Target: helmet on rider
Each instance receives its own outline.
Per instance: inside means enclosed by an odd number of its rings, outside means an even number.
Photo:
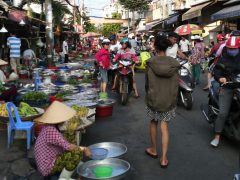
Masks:
[[[227,40],[226,44],[227,50],[227,54],[232,57],[234,57],[238,55],[239,54],[240,42],[240,38],[236,37],[232,36],[234,37],[231,37]]]
[[[102,41],[102,45],[109,45],[110,44],[110,40],[109,39],[105,39]]]
[[[131,48],[131,45],[128,38],[124,37],[126,38],[124,38],[120,41],[120,45],[121,44],[123,49],[130,48]]]
[[[234,36],[237,37],[235,36],[240,37],[240,31],[238,30],[233,31],[231,32],[231,36]]]
[[[217,36],[217,40],[220,41],[224,41],[225,37],[221,34],[218,34]]]
[[[231,37],[231,33],[230,35],[229,33],[225,35],[225,39],[227,40]]]
[[[110,36],[109,39],[111,41],[112,41],[116,40],[116,35],[114,34]]]

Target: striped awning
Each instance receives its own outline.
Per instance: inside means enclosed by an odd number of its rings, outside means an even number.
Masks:
[[[217,12],[211,16],[211,20],[213,21],[225,19],[229,18],[240,17],[240,5],[234,5],[236,6],[227,7]]]

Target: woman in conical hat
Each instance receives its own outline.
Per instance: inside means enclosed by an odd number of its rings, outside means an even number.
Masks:
[[[39,171],[43,176],[47,176],[55,173],[62,170],[66,166],[70,167],[74,169],[80,161],[82,157],[82,152],[86,156],[91,156],[89,149],[85,147],[81,147],[74,144],[69,143],[63,136],[58,129],[57,126],[69,120],[74,117],[76,113],[73,109],[69,107],[64,104],[57,101],[54,101],[51,105],[42,116],[35,120],[38,122],[46,124],[41,131],[37,138],[36,143],[34,148],[34,152],[37,166]],[[62,155],[66,152],[71,152],[67,154],[68,158]],[[73,163],[70,166],[69,163]]]
[[[5,67],[9,64],[5,61],[0,59],[0,85],[2,89],[4,83],[6,83],[17,80],[18,79],[18,75],[15,74],[14,71],[12,71],[8,79],[7,78],[4,72]],[[0,101],[5,101],[7,102],[15,100],[15,99],[17,95],[17,89],[15,85],[13,84],[10,85],[12,86],[8,89],[6,90],[2,90],[1,88],[0,97]]]

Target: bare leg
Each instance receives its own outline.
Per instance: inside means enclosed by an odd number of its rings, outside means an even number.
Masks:
[[[133,82],[133,86],[135,97],[138,97],[140,95],[138,94],[137,85],[135,81]]]
[[[117,82],[118,78],[118,75],[115,75],[114,79],[114,83],[113,84],[112,89],[116,89]]]
[[[168,164],[167,155],[169,140],[168,122],[164,121],[161,121],[160,126],[162,138],[162,156],[160,161],[161,165],[166,165]]]
[[[159,124],[155,121],[153,119],[150,123],[150,127],[149,125],[150,130],[151,146],[151,147],[146,150],[153,155],[157,155],[157,124]]]
[[[212,74],[210,73],[208,73],[207,80],[208,81],[207,84],[208,82],[207,86],[202,89],[205,90],[209,88],[210,88],[211,84],[211,82]]]
[[[104,92],[106,92],[107,84],[108,83],[103,82],[102,85],[102,92],[106,93]]]

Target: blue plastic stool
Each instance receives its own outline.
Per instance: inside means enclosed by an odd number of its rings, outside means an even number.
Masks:
[[[13,142],[14,135],[14,131],[26,131],[27,133],[27,148],[29,151],[30,147],[31,141],[33,141],[34,136],[34,132],[33,127],[34,123],[29,121],[23,122],[22,122],[18,113],[18,111],[16,107],[13,103],[9,102],[6,105],[7,110],[9,118],[8,129],[8,149]],[[13,109],[13,113],[12,111]]]

